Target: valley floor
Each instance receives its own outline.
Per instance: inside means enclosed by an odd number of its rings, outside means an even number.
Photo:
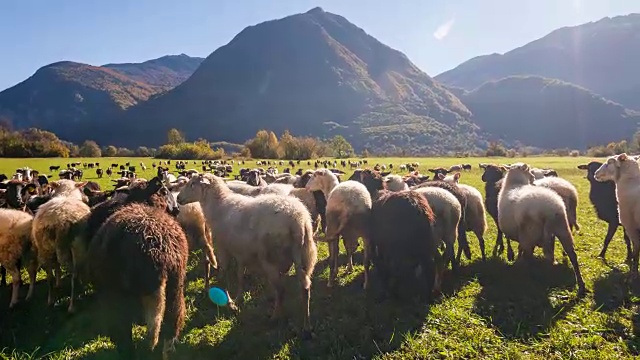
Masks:
[[[430,306],[414,301],[381,300],[374,288],[368,295],[362,291],[362,266],[356,266],[354,273],[346,274],[344,264],[340,269],[338,286],[330,289],[325,286],[328,274],[326,243],[319,243],[319,261],[312,286],[311,312],[315,338],[305,342],[297,335],[301,320],[300,295],[293,277],[289,279],[284,303],[289,320],[274,325],[267,320],[268,295],[260,278],[250,277],[244,303],[236,317],[225,308],[218,308],[208,299],[196,256],[191,257],[186,287],[187,319],[174,359],[413,359],[417,358],[608,359],[632,358],[640,355],[640,286],[631,286],[626,283],[628,267],[624,262],[626,251],[620,229],[608,249],[606,262],[597,258],[606,232],[606,224],[597,218],[588,198],[589,184],[577,166],[590,160],[583,158],[531,158],[522,159],[442,158],[401,159],[397,158],[369,159],[369,166],[380,163],[397,165],[417,161],[422,172],[431,167],[467,162],[473,165],[473,171],[463,173],[461,182],[475,186],[485,195],[478,163],[526,161],[533,166],[554,168],[560,175],[573,183],[579,191],[578,221],[582,229],[574,234],[578,258],[588,290],[587,297],[577,300],[573,272],[569,265],[546,265],[540,262],[529,268],[520,268],[508,263],[505,255],[491,257],[497,230],[492,219],[488,217],[489,229],[486,235],[488,261],[481,261],[477,237],[469,233],[473,259],[464,261],[459,274],[447,276],[444,283],[444,295]],[[77,314],[70,315],[66,313],[69,289],[69,278],[63,278],[63,285],[57,292],[61,298],[53,309],[46,308],[46,284],[41,271],[34,299],[9,312],[10,285],[0,290],[0,357],[8,359],[118,359],[109,339],[101,335],[95,300],[89,291],[80,299]],[[86,159],[0,159],[0,173],[11,175],[18,167],[27,166],[48,174],[48,167]],[[153,178],[152,159],[99,158],[89,160],[104,165],[129,161],[137,167],[142,160],[149,168],[141,177]],[[84,179],[97,181],[104,187],[111,188],[109,178],[97,179],[93,170],[87,168]],[[135,326],[134,331],[138,346],[143,346],[144,326]],[[560,246],[556,246],[556,259],[561,259]],[[360,250],[354,262],[361,264],[362,258]],[[27,293],[24,286],[21,298]]]

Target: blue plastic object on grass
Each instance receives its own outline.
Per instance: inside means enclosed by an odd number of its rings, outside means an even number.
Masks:
[[[217,287],[213,287],[209,289],[208,293],[209,297],[213,303],[219,306],[226,306],[228,303],[229,299],[226,292],[222,289]]]

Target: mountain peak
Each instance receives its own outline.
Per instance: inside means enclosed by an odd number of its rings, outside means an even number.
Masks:
[[[309,14],[323,13],[325,12],[322,7],[318,7],[320,6],[313,8],[306,12]]]

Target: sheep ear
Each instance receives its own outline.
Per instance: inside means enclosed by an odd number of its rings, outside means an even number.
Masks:
[[[445,176],[445,175],[441,173],[437,173],[436,176],[439,180],[444,180]]]
[[[383,172],[379,175],[383,176],[383,177],[391,174],[391,171],[387,172]]]
[[[79,182],[75,184],[75,187],[78,188],[84,187],[87,183],[88,182]]]
[[[582,165],[578,165],[577,168],[581,170],[587,170],[588,168],[589,167],[585,164],[580,164]]]
[[[487,165],[486,163],[480,163],[479,166],[481,169],[486,169]]]
[[[458,181],[461,176],[461,172],[460,174],[459,172],[454,175],[454,180],[457,181]]]

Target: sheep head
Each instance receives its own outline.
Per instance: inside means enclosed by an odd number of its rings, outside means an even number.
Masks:
[[[212,187],[216,181],[216,176],[209,174],[200,174],[192,177],[178,195],[177,197],[177,201],[179,205],[185,205],[191,203],[197,202],[204,197],[206,189]],[[217,184],[218,186],[222,186],[226,187],[226,184]],[[222,180],[219,181],[223,182]]]
[[[314,171],[307,183],[304,187],[309,191],[319,191],[328,190],[328,187],[330,187],[331,183],[336,182],[337,184],[337,176],[327,169],[319,169]]]
[[[586,180],[587,178],[590,182],[597,181],[595,178],[595,172],[604,164],[602,163],[597,161],[593,161],[587,164],[582,164],[576,167],[581,170],[587,170],[587,171]]]
[[[606,162],[597,169],[594,174],[594,179],[599,182],[612,181],[616,182],[626,175],[640,175],[640,169],[636,160],[625,153],[623,153],[618,155],[609,157]]]
[[[492,164],[480,164],[485,166],[483,167],[481,166],[484,170],[481,180],[486,183],[495,183],[504,177],[505,172],[509,169],[499,166]]]
[[[76,191],[81,194],[80,189],[85,186],[87,182],[76,182],[72,180],[64,179],[59,179],[61,180],[54,181],[49,184],[51,188],[53,197],[54,196],[68,195]]]
[[[527,185],[533,183],[535,176],[531,173],[531,169],[528,164],[522,163],[516,163],[511,165],[506,166],[508,169],[505,180],[505,186],[518,186]]]

